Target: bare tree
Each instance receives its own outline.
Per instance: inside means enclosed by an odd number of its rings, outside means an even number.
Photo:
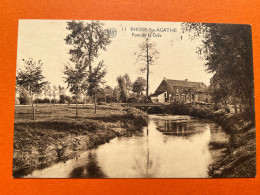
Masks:
[[[156,64],[157,60],[159,57],[159,52],[157,51],[155,43],[152,43],[150,39],[149,38],[145,38],[145,39],[139,46],[139,51],[136,53],[135,54],[137,57],[137,61],[146,66],[141,68],[141,71],[144,72],[146,71],[146,95],[148,98],[149,90],[149,78],[150,66]]]

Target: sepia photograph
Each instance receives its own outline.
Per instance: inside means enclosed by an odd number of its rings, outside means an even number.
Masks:
[[[62,20],[44,20],[20,19],[18,29],[16,78],[13,153],[13,178],[247,178],[256,176],[256,139],[254,81],[251,25],[244,24],[130,21]]]

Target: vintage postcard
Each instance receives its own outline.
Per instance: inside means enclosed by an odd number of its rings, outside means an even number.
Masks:
[[[251,25],[203,23],[170,22],[119,21],[63,20],[19,20],[16,83],[14,138],[13,149],[13,178],[211,178],[256,177],[256,157],[254,89]]]

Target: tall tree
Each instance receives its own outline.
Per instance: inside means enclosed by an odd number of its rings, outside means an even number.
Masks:
[[[243,105],[246,111],[250,113],[254,113],[254,90],[253,67],[251,25],[219,24],[207,24],[183,23],[183,32],[189,32],[193,38],[202,37],[203,39],[201,48],[200,46],[197,52],[202,59],[206,61],[205,65],[208,71],[214,74],[214,75],[211,81],[211,91],[215,100],[226,100],[229,96],[235,101],[239,100]]]
[[[105,66],[103,61],[102,61],[97,65],[98,66],[93,68],[92,72],[89,72],[89,77],[88,75],[87,83],[85,83],[85,85],[87,88],[87,94],[94,97],[94,113],[96,113],[97,94],[98,93],[100,89],[100,85],[106,83],[101,79],[103,79],[106,73],[106,69],[105,71],[104,66]]]
[[[132,87],[132,83],[128,74],[126,72],[125,75],[123,77],[125,81],[124,80],[125,84],[125,87],[127,95],[128,98],[130,96],[130,94]]]
[[[65,83],[67,83],[68,87],[70,92],[74,94],[76,99],[76,117],[78,117],[78,103],[79,95],[83,92],[86,87],[85,78],[87,77],[87,73],[85,69],[85,66],[81,66],[80,64],[77,64],[74,68],[69,65],[65,65],[65,72],[64,70],[65,78]]]
[[[135,82],[133,84],[133,92],[138,93],[136,94],[141,95],[145,89],[146,87],[146,80],[144,78],[140,77],[138,78],[137,78]]]
[[[56,103],[56,97],[58,93],[58,89],[54,84],[53,86],[52,93],[54,101],[53,102],[55,106]]]
[[[139,46],[139,51],[136,53],[135,54],[137,57],[137,61],[138,61],[144,65],[146,66],[141,68],[141,71],[144,72],[146,71],[146,95],[148,98],[149,90],[149,80],[150,66],[156,64],[157,61],[159,57],[159,52],[157,51],[155,43],[151,42],[150,38],[145,38],[145,39]]]
[[[113,89],[111,87],[107,85],[104,89],[103,92],[104,90],[104,94],[105,102],[110,102],[113,95]]]
[[[59,85],[58,87],[59,97],[59,102],[60,104],[65,103],[65,88]]]
[[[133,89],[132,89],[135,95],[135,100],[136,98],[136,96],[138,101],[139,101],[141,97],[141,100],[143,100],[143,92],[146,88],[146,80],[144,78],[140,77],[139,76],[133,84]],[[137,96],[136,95],[137,93]]]
[[[43,88],[48,82],[43,80],[45,78],[42,74],[42,67],[43,63],[40,60],[36,62],[31,58],[30,58],[26,60],[23,59],[23,61],[25,65],[25,70],[21,70],[21,68],[18,72],[17,80],[17,84],[22,87],[29,92],[31,100],[31,103],[33,111],[33,119],[35,119],[35,109],[33,101],[33,98],[34,94],[40,93]]]
[[[49,103],[51,103],[52,94],[52,90],[50,85],[48,83],[46,86],[45,85],[43,89],[45,98],[48,97],[49,99]]]
[[[67,29],[72,32],[65,38],[66,43],[73,46],[73,49],[70,49],[69,53],[71,56],[70,60],[75,63],[79,63],[81,64],[89,67],[89,71],[91,74],[92,70],[92,63],[94,59],[98,57],[98,53],[99,49],[106,50],[106,46],[111,42],[109,35],[103,28],[103,24],[98,21],[92,21],[88,23],[86,23],[82,21],[69,21],[71,22],[67,22]]]
[[[70,60],[75,63],[81,66],[85,70],[88,66],[89,72],[89,77],[91,78],[86,78],[87,81],[95,81],[92,78],[96,73],[93,74],[93,69],[92,64],[95,58],[97,58],[99,54],[99,50],[106,50],[106,46],[110,44],[111,42],[109,35],[103,28],[103,24],[98,21],[92,21],[87,23],[82,21],[71,21],[67,23],[67,28],[70,32],[65,39],[66,44],[72,45],[73,47],[69,52],[70,56],[71,56]],[[97,83],[88,83],[89,86],[95,86]],[[93,91],[89,90],[91,91],[87,93],[91,95]],[[95,71],[100,68],[96,66]]]
[[[117,78],[119,93],[119,98],[121,101],[122,102],[126,102],[128,98],[126,86],[126,81],[124,77],[125,76],[118,76]]]
[[[113,90],[113,98],[114,100],[117,104],[118,106],[120,94],[120,90],[118,86],[116,86]]]

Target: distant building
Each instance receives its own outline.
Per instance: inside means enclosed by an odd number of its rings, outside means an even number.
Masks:
[[[204,102],[206,103],[211,102],[211,97],[208,95],[207,90],[207,86],[202,82],[192,82],[187,80],[189,79],[181,80],[173,80],[164,78],[164,79],[160,84],[156,90],[155,93],[150,95],[151,99],[153,102],[164,103],[181,102],[185,103],[200,102]]]

